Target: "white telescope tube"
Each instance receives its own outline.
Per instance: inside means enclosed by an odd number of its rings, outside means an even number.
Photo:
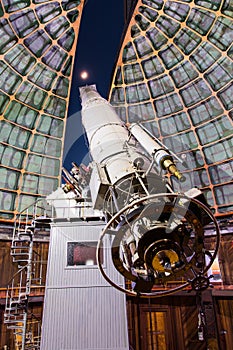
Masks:
[[[122,122],[110,104],[103,98],[99,94],[96,90],[95,84],[90,86],[85,86],[80,88],[80,94],[82,101],[82,123],[85,129],[89,143],[90,148],[90,152],[95,162],[101,164],[105,160],[122,150],[125,143],[128,138],[128,131],[123,127]]]
[[[135,172],[134,165],[134,160],[139,157],[135,147],[127,146],[127,142],[129,138],[129,134],[123,123],[111,105],[103,98],[98,93],[95,85],[80,87],[80,94],[82,102],[82,123],[85,129],[89,143],[90,152],[94,161],[100,165],[104,166],[110,179],[111,184],[115,184],[118,180]]]

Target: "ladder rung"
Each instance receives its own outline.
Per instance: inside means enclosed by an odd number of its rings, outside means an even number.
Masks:
[[[11,249],[27,249],[31,248],[31,245],[26,243],[31,243],[28,241],[19,241],[21,242],[17,241],[19,242],[14,242],[14,244],[12,244]]]
[[[12,243],[15,242],[20,242],[18,243],[23,242],[29,242],[30,244],[31,239],[31,235],[30,235],[22,234],[24,235],[19,235],[15,237],[12,241]],[[25,239],[23,238],[24,236],[25,238]]]
[[[6,314],[5,312],[5,315],[9,315],[12,314],[11,311],[22,311],[23,307],[19,308],[21,307],[6,307],[5,310]]]
[[[26,293],[25,293],[21,295],[19,295],[17,299],[11,300],[9,304],[12,305],[18,305],[22,304],[22,307],[24,307],[24,303],[21,302],[24,301],[28,298],[27,297]]]
[[[13,314],[15,313],[6,313],[3,315],[9,318],[10,317],[14,317],[15,318],[20,315],[20,316],[25,317],[23,316],[27,313],[25,311],[24,313],[21,309],[21,313]]]
[[[5,314],[6,316],[13,315],[17,315],[22,314],[20,315],[24,314],[25,306],[25,305],[21,307],[14,307],[6,309]]]
[[[30,247],[31,240],[29,239],[22,239],[18,238],[20,239],[14,239],[16,240],[12,241],[12,246],[10,247],[13,247],[14,242],[15,244],[16,247],[21,247],[19,246],[24,245],[26,247]]]
[[[28,245],[32,242],[32,238],[29,236],[24,235],[21,239],[20,237],[13,241],[18,242],[26,243],[27,241]]]
[[[31,231],[27,232],[23,232],[18,234],[18,237],[27,237],[29,241],[30,240],[31,240],[33,235]]]
[[[29,260],[28,256],[21,254],[23,255],[14,254],[16,255],[12,255],[14,263],[15,262],[24,262],[29,261]]]
[[[26,292],[21,293],[19,292],[15,298],[11,298],[10,303],[11,304],[18,304],[20,300],[21,297],[22,299],[22,296],[26,296]]]
[[[16,325],[17,323],[19,327],[21,327],[23,326],[18,324],[20,323],[24,323],[25,321],[25,319],[23,318],[16,319],[15,317],[15,319],[11,319],[5,320],[5,323],[12,324],[16,323]]]
[[[12,326],[7,326],[8,329],[22,329],[23,331],[24,327],[25,326],[20,326],[14,325],[16,326],[10,325]]]
[[[22,314],[11,314],[5,315],[4,319],[6,320],[3,322],[8,323],[21,322],[24,318],[24,314],[20,313]]]
[[[25,262],[29,260],[26,256],[22,254],[23,255],[14,254],[16,255],[13,255],[14,262]],[[18,256],[18,260],[17,258]]]
[[[24,254],[29,254],[28,249],[29,251],[29,247],[25,246],[13,246],[12,248],[13,252],[12,250],[11,255],[16,254],[21,254],[26,253]],[[24,249],[26,250],[27,248],[27,251],[23,252],[20,251],[22,250]]]
[[[9,317],[5,318],[5,323],[9,323],[7,324],[12,323],[10,324],[15,323],[19,323],[23,322],[24,318],[24,314],[23,314],[16,316],[12,315],[11,317],[7,316]]]
[[[25,263],[23,264],[18,264],[18,268],[20,269],[23,268],[28,265],[28,261],[23,259],[14,259],[13,262],[20,263]]]

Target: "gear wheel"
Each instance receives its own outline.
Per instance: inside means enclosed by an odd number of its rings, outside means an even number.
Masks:
[[[213,287],[210,283],[210,278],[214,277],[211,275],[208,277],[201,275],[199,275],[193,279],[189,281],[191,285],[193,290],[198,291],[202,291],[208,288],[209,287]]]

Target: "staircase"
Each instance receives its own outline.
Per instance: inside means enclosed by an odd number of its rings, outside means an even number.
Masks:
[[[13,235],[11,247],[11,254],[14,262],[17,266],[18,270],[13,277],[7,291],[6,303],[4,317],[4,323],[7,324],[7,328],[13,330],[16,350],[31,350],[29,349],[39,350],[40,346],[40,320],[36,319],[30,312],[29,303],[29,298],[32,286],[40,286],[42,282],[43,264],[45,264],[33,250],[33,242],[35,235],[40,229],[40,225],[48,225],[49,220],[44,208],[37,202],[31,207],[27,208],[27,210],[21,213],[15,225]]]

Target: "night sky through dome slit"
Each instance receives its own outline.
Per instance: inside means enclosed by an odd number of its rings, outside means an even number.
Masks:
[[[83,11],[80,29],[78,39],[73,74],[67,123],[63,159],[63,164],[65,168],[70,169],[73,161],[78,164],[82,162],[87,164],[89,160],[88,155],[88,150],[81,124],[81,106],[79,92],[79,87],[85,85],[96,84],[99,93],[107,99],[113,71],[121,41],[124,25],[124,1],[92,0],[88,0]],[[81,75],[84,70],[88,73],[87,79],[82,79]]]

